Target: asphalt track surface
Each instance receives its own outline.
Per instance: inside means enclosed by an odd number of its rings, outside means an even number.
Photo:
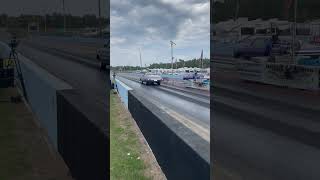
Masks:
[[[272,100],[266,96],[260,98],[255,95],[262,93],[262,89],[259,90],[258,85],[253,84],[256,88],[255,92],[251,92],[248,94],[240,93],[241,86],[234,87],[233,92],[223,88],[214,89],[212,112],[211,116],[212,120],[211,127],[211,154],[214,158],[213,167],[216,165],[223,168],[225,172],[229,175],[230,179],[241,179],[248,180],[261,179],[280,180],[284,179],[297,180],[311,179],[312,180],[320,179],[320,173],[319,169],[320,159],[320,150],[316,138],[319,136],[308,136],[300,132],[300,139],[296,137],[295,130],[289,130],[293,127],[298,127],[312,133],[319,133],[319,118],[319,112],[306,109],[299,108],[292,104],[286,104],[277,100]],[[279,123],[278,127],[276,124],[268,127],[258,124],[271,119]],[[231,85],[230,81],[219,81],[225,85]],[[265,90],[267,95],[271,95],[275,93],[275,89],[269,92]],[[280,122],[292,126],[284,128],[280,125]],[[221,103],[228,104],[217,108]],[[276,99],[280,99],[280,96],[273,95]],[[256,114],[256,116],[248,116],[251,114]],[[255,121],[256,124],[248,123]]]
[[[26,43],[22,42],[18,49],[19,52],[30,59],[53,75],[69,84],[80,93],[82,97],[89,101],[90,103],[95,105],[100,106],[105,109],[106,115],[105,119],[107,120],[107,103],[107,76],[106,72],[100,72],[98,67],[87,66],[87,65],[76,62],[62,56],[55,55],[48,50],[51,48],[55,49],[58,45],[58,40],[55,40],[55,43],[50,44],[51,40],[46,42],[43,38],[41,44],[36,41],[30,40]],[[76,40],[72,40],[72,43],[68,44],[70,49],[73,48],[73,53],[76,53],[77,45]],[[93,53],[92,51],[82,52],[78,49],[80,58],[87,58],[83,55]],[[29,47],[30,43],[34,45],[41,46],[46,46],[47,50],[39,49],[33,47]],[[60,40],[60,44],[64,44],[64,41]]]
[[[175,95],[181,92],[173,92],[172,90],[164,88],[160,86],[147,86],[144,84],[121,77],[118,76],[117,78],[131,88],[137,93],[141,95],[148,100],[167,113],[172,117],[190,129],[204,139],[209,143],[210,141],[210,112],[209,105],[199,104],[198,101],[194,101],[190,98],[183,98],[183,95]],[[193,97],[199,99],[203,99],[200,101],[207,101],[208,104],[210,99],[206,99],[199,97]]]

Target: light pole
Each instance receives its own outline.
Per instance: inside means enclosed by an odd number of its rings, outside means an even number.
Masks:
[[[142,65],[141,52],[141,48],[139,48],[140,61],[140,64],[142,70]]]
[[[65,0],[62,0],[63,6],[63,7],[64,21],[63,19],[64,23],[64,30],[63,30],[65,34],[66,30],[66,18],[65,5]]]
[[[236,4],[237,2],[236,7],[236,11],[234,19],[235,22],[238,18],[239,11],[240,5],[240,0],[237,0]]]
[[[295,43],[296,35],[296,31],[297,27],[296,29],[297,14],[297,1],[299,0],[294,0],[294,18],[293,27],[293,31],[292,46],[292,61],[295,65]]]
[[[170,41],[171,49],[171,59],[172,57],[171,70],[173,74],[173,59],[174,61],[173,52],[173,45],[177,45],[172,41]]]
[[[45,34],[47,31],[47,15],[48,14],[44,13],[44,28]]]
[[[101,38],[102,36],[102,27],[101,12],[101,0],[98,0],[98,11],[99,17],[98,22],[99,20],[99,34]]]

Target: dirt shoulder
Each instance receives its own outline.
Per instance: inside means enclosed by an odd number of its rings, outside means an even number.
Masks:
[[[3,180],[69,180],[73,179],[68,174],[68,169],[62,159],[48,142],[46,134],[44,130],[40,128],[29,108],[22,102],[14,103],[10,101],[10,98],[18,95],[17,89],[9,88],[11,89],[0,89],[0,146],[0,179]]]

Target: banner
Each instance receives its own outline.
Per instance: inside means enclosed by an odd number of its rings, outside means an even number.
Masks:
[[[2,60],[4,59],[0,59],[0,88],[4,88],[13,87],[14,85],[14,61],[8,59]]]

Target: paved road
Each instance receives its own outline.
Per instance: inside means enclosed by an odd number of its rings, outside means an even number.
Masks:
[[[131,80],[126,79],[122,77],[117,78],[122,81],[130,87],[135,91],[140,94],[147,99],[166,112],[171,116],[192,130],[208,142],[210,142],[210,111],[209,106],[200,105],[196,102],[192,102],[192,100],[188,100],[180,96],[177,96],[173,93],[169,93],[165,90],[161,90],[162,86],[147,86]],[[209,98],[205,101],[209,102]]]
[[[68,37],[48,36],[32,36],[32,37],[25,39],[25,43],[27,42],[37,46],[48,47],[69,53],[69,54],[78,55],[89,60],[96,61],[96,50],[103,47],[103,45],[106,41],[102,39],[77,38],[73,37]]]
[[[267,101],[264,99],[246,95],[242,93],[232,93],[226,90],[220,89],[216,89],[213,99],[217,102],[213,106],[212,120],[213,124],[211,131],[213,138],[211,148],[216,164],[226,169],[231,176],[238,177],[233,179],[294,179],[298,180],[309,179],[320,179],[320,171],[318,171],[320,160],[320,149],[315,145],[310,144],[311,141],[317,142],[317,136],[307,136],[306,131],[291,130],[285,126],[273,124],[269,126],[264,126],[265,122],[271,120],[289,124],[293,126],[303,128],[310,132],[317,133],[319,125],[316,116],[312,116],[311,111],[305,111],[300,108],[294,108],[279,102],[271,101]],[[218,101],[223,102],[229,101],[229,105],[224,107],[219,107]],[[252,109],[251,114],[256,113],[257,116],[251,117],[243,111]],[[265,92],[270,95],[275,91]],[[251,92],[252,96],[256,92]],[[254,125],[251,122],[256,121]],[[232,106],[232,111],[229,110]]]
[[[99,69],[84,65],[68,59],[57,56],[52,55],[47,52],[44,52],[37,49],[26,46],[22,43],[19,47],[19,51],[24,55],[28,57],[33,61],[39,65],[58,78],[63,80],[68,83],[74,88],[78,90],[84,98],[89,99],[90,103],[96,104],[105,108],[107,115],[107,79],[108,75],[104,72],[100,72]],[[79,56],[83,55],[79,51]],[[48,42],[47,46],[52,45]],[[55,46],[58,44],[54,44]]]

